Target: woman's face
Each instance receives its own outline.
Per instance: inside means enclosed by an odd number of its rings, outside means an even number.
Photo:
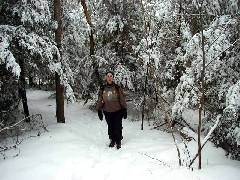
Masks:
[[[113,75],[110,73],[109,72],[106,76],[106,81],[109,83],[107,84],[112,84],[113,80]]]

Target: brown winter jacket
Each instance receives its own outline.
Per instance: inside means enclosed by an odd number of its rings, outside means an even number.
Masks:
[[[115,112],[123,108],[127,108],[127,105],[125,100],[125,96],[121,87],[118,88],[118,91],[116,88],[114,83],[111,85],[106,85],[102,93],[101,91],[98,100],[98,104],[97,108],[98,110],[102,110],[108,112]]]

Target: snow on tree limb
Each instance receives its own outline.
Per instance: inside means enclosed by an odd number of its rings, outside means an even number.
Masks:
[[[20,75],[21,70],[19,64],[17,63],[15,58],[11,51],[10,52],[9,47],[11,39],[11,35],[8,35],[8,32],[10,32],[14,31],[15,28],[11,26],[1,25],[0,28],[0,35],[1,39],[0,44],[0,60],[1,64],[6,64],[6,69],[10,69],[13,74],[17,76],[21,76]]]
[[[214,126],[212,126],[208,133],[202,142],[202,148],[210,138],[214,130],[215,130],[219,123],[221,116],[222,115],[218,115],[217,118],[216,122],[215,122]]]

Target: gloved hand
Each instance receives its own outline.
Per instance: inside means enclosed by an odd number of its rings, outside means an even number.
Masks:
[[[121,112],[122,110],[122,115],[125,120],[127,117],[127,108],[122,108]]]
[[[103,115],[102,110],[98,110],[98,116],[101,121],[103,120]]]

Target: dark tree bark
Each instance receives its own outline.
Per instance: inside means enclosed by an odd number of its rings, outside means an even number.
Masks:
[[[87,22],[92,29],[93,26],[91,21],[91,17],[89,12],[87,8],[86,1],[84,0],[80,0],[81,2],[81,4],[84,10],[84,12]]]
[[[25,117],[28,117],[30,115],[28,107],[26,92],[26,87],[25,72],[24,61],[22,57],[19,57],[19,65],[21,69],[19,80],[20,84],[19,82],[19,94],[22,100],[22,101],[24,112]],[[28,122],[29,122],[29,119],[25,120]]]
[[[29,87],[31,88],[35,86],[35,84],[33,80],[34,78],[33,73],[34,72],[30,71],[28,76],[29,80]]]
[[[57,71],[56,73],[55,71],[56,94],[56,112],[57,122],[60,123],[65,123],[64,108],[64,88],[60,80],[60,76]],[[62,57],[61,52],[61,48],[62,32],[62,28],[61,13],[62,9],[61,8],[61,0],[54,0],[54,18],[58,23],[58,27],[55,31],[55,40],[57,44],[57,46],[60,52],[60,62]]]
[[[201,169],[202,163],[202,150],[201,139],[201,135],[202,117],[202,111],[204,110],[204,106],[205,100],[204,101],[205,87],[205,71],[206,63],[205,50],[204,46],[205,46],[204,40],[203,29],[203,23],[202,10],[202,6],[203,2],[200,3],[202,3],[200,7],[199,6],[200,13],[200,17],[201,35],[202,40],[201,43],[202,52],[203,60],[202,58],[203,63],[201,75],[201,80],[200,78],[201,85],[200,89],[201,91],[201,95],[199,105],[199,116],[198,133],[198,157],[199,161],[198,165],[198,169]]]
[[[65,123],[64,108],[64,89],[60,82],[60,77],[58,73],[56,71],[55,75],[56,91],[56,112],[57,122],[60,123]]]
[[[91,20],[91,16],[89,12],[87,7],[86,2],[85,0],[78,0],[80,1],[83,8],[86,20],[90,27],[91,28],[89,37],[90,43],[90,55],[93,59],[94,57],[94,52],[95,54],[94,49],[95,51],[94,46],[95,48],[94,36],[93,25]],[[97,62],[93,61],[94,62],[93,64],[94,70],[94,74],[100,86],[104,85],[103,84],[102,80],[100,76],[100,74],[98,70],[98,66]]]
[[[142,119],[141,126],[141,130],[143,130],[144,126],[145,109],[146,103],[147,90],[147,86],[149,71],[149,64],[147,67],[145,79],[143,96],[142,111]]]

